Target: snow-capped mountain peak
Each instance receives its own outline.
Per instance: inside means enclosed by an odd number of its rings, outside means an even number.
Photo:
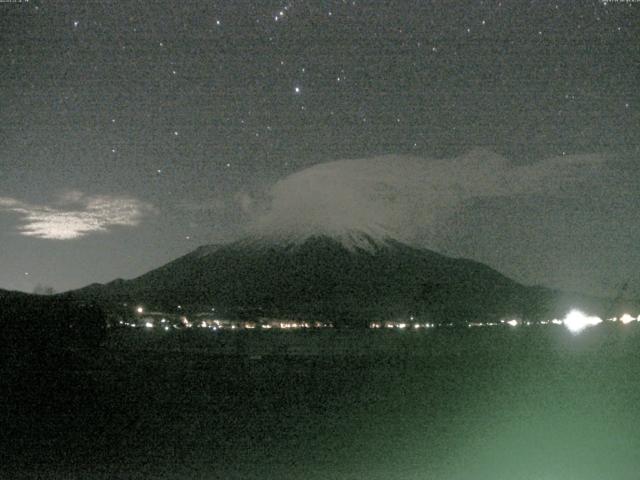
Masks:
[[[373,253],[381,249],[389,247],[391,242],[397,240],[385,230],[381,228],[377,229],[373,228],[363,230],[351,229],[339,229],[331,230],[318,228],[305,231],[298,230],[280,231],[262,229],[252,234],[239,242],[240,244],[266,247],[273,246],[288,248],[295,248],[303,245],[313,239],[321,238],[330,240],[352,252],[361,251]]]

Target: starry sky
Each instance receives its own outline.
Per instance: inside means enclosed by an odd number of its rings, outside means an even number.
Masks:
[[[523,282],[597,293],[614,291],[627,280],[640,296],[640,194],[640,144],[640,2],[554,2],[330,1],[19,1],[0,2],[0,288],[30,291],[41,285],[62,291],[92,283],[137,276],[203,244],[226,242],[239,238],[259,219],[287,216],[288,205],[304,218],[300,205],[323,206],[337,212],[382,212],[408,241],[452,255],[478,259]],[[299,194],[310,181],[314,188],[302,199]]]

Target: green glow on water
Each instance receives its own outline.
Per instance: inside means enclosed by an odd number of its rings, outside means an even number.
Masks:
[[[62,428],[53,429],[55,452],[44,452],[39,462],[28,462],[39,454],[35,451],[19,451],[32,457],[15,460],[21,467],[40,468],[32,477],[55,478],[50,471],[60,472],[59,478],[133,478],[185,479],[200,478],[274,479],[527,480],[637,480],[640,469],[639,362],[640,329],[601,325],[575,335],[563,328],[538,329],[510,328],[497,332],[486,329],[466,329],[435,335],[382,335],[379,340],[396,339],[408,348],[406,355],[359,357],[218,357],[197,350],[175,351],[177,344],[157,344],[167,351],[155,351],[136,342],[149,332],[141,330],[128,347],[122,343],[107,352],[105,358],[88,359],[96,388],[87,417],[74,426],[76,438]],[[40,428],[55,424],[58,418],[46,416],[39,420],[28,419]],[[237,341],[240,336],[231,333],[220,341]],[[357,343],[361,332],[351,332],[351,343]],[[69,457],[62,465],[58,451]]]

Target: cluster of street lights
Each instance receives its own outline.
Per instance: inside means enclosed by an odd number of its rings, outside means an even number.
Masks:
[[[521,326],[542,325],[563,325],[572,333],[577,334],[588,328],[598,325],[606,321],[599,317],[586,314],[579,310],[573,309],[562,319],[545,320],[537,322],[523,321],[517,319],[503,320],[499,322],[468,322],[466,327],[493,327],[506,325],[513,328]],[[409,321],[397,321],[373,322],[368,325],[370,329],[410,329],[417,330],[434,328],[438,326],[453,326],[454,324],[417,323],[412,315]],[[316,324],[312,325],[305,322],[282,322],[276,325],[262,325],[263,330],[275,326],[282,329],[319,327]],[[619,322],[625,325],[635,322],[640,322],[640,315],[636,317],[626,313],[619,317],[613,317],[606,320],[608,322]],[[147,328],[154,328],[155,324],[151,321],[146,321],[143,325]],[[183,326],[192,327],[191,323],[187,321],[186,317],[182,317]],[[134,310],[140,315],[144,314],[144,309],[141,305]],[[252,324],[245,328],[257,328],[252,322],[244,322]],[[202,327],[211,327],[208,323],[202,321]],[[215,328],[223,328],[217,320]],[[168,325],[163,325],[165,330],[169,330]],[[231,329],[236,329],[237,325],[233,325]],[[167,322],[163,318],[162,323]]]

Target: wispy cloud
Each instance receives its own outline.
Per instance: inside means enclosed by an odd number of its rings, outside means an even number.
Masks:
[[[112,227],[121,226],[135,226],[139,224],[144,216],[154,211],[153,207],[132,197],[103,195],[94,196],[75,191],[70,191],[63,194],[51,205],[34,204],[7,197],[0,197],[0,212],[7,212],[17,214],[21,219],[21,223],[16,230],[22,235],[36,238],[63,240],[80,238],[98,232],[108,232]]]
[[[579,190],[582,182],[602,174],[604,157],[593,155],[564,156],[551,158],[527,165],[518,165],[495,153],[484,149],[475,149],[459,157],[439,160],[395,155],[363,159],[343,160],[320,164],[293,174],[277,182],[270,190],[271,203],[266,214],[259,215],[255,226],[261,231],[294,233],[307,232],[338,233],[354,229],[374,234],[394,236],[410,240],[435,227],[439,220],[450,215],[470,201],[491,197],[508,197],[532,195],[562,195]]]

